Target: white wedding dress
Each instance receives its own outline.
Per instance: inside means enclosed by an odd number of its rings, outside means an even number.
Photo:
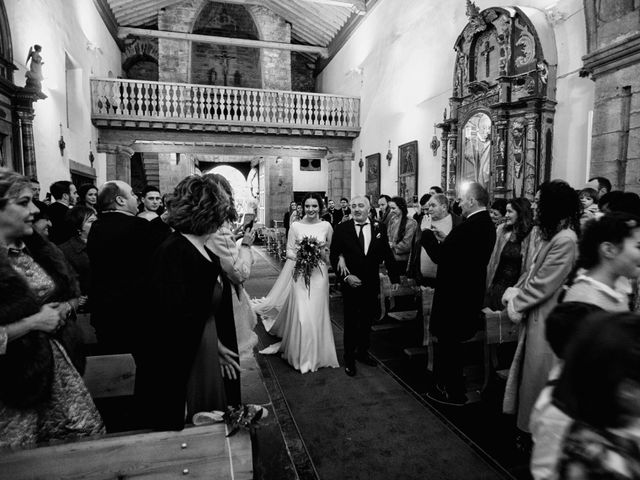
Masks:
[[[261,353],[280,353],[295,368],[304,373],[323,367],[339,367],[330,318],[328,268],[325,264],[314,270],[311,277],[309,290],[305,285],[304,278],[300,277],[294,281],[293,276],[297,246],[296,242],[305,236],[314,237],[321,242],[327,242],[332,232],[332,227],[328,222],[322,221],[317,223],[309,224],[302,222],[294,222],[290,228],[287,245],[287,260],[279,276],[267,297],[251,301],[254,311],[261,316],[266,330],[271,334],[282,338],[281,342],[264,349]]]

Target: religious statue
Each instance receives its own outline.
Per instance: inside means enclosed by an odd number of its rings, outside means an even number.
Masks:
[[[460,174],[460,180],[467,181],[477,182],[486,187],[489,185],[491,170],[490,154],[491,150],[491,128],[492,124],[489,116],[483,113],[477,113],[470,118],[467,122],[464,129],[463,150],[463,157],[462,168]]]
[[[514,169],[514,174],[515,178],[521,178],[524,161],[523,137],[524,131],[524,119],[518,118],[513,121],[511,133],[512,133],[512,146]]]
[[[27,77],[26,87],[30,87],[40,91],[42,88],[41,83],[43,78],[42,71],[42,64],[43,66],[42,58],[40,54],[42,47],[36,44],[32,47],[30,47],[27,59],[25,65],[29,67],[29,69],[25,74],[26,79]]]

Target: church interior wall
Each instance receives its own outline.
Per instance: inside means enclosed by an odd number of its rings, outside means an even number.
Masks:
[[[14,0],[5,3],[11,29],[14,61],[18,69],[14,74],[14,82],[19,85],[24,85],[26,68],[25,61],[29,47],[39,43],[42,47],[43,67],[43,92],[48,98],[35,102],[34,134],[38,176],[44,191],[56,180],[70,179],[69,164],[71,160],[89,166],[89,141],[92,146],[98,183],[106,181],[106,156],[96,152],[97,130],[91,124],[90,116],[91,112],[90,77],[119,76],[121,71],[121,52],[103,22],[93,2],[84,0]],[[67,128],[66,66],[73,66],[67,77],[75,87],[73,92],[69,92],[69,123]],[[62,156],[58,147],[60,136],[60,123],[66,147]]]
[[[376,153],[381,153],[381,193],[397,193],[398,145],[418,139],[418,192],[426,192],[430,185],[440,184],[441,145],[436,157],[428,146],[434,134],[434,124],[442,121],[444,109],[449,109],[449,99],[452,94],[455,54],[453,49],[455,42],[468,20],[465,14],[465,2],[426,2],[419,0],[404,0],[402,10],[393,0],[381,0],[339,52],[317,78],[316,91],[359,96],[361,100],[361,135],[352,143],[357,159]],[[546,0],[519,1],[517,5],[545,10],[554,28],[558,57],[557,104],[554,136],[552,178],[563,178],[577,186],[583,184],[588,173],[589,113],[593,107],[594,86],[591,80],[579,77],[582,56],[586,53],[586,33],[582,0],[560,0],[551,4]],[[360,172],[356,160],[352,167],[352,194],[365,193],[365,171]],[[512,2],[481,0],[475,3],[482,9],[494,6],[511,6]],[[390,166],[385,158],[388,150],[393,154]]]
[[[327,160],[324,158],[320,160],[320,170],[316,170],[314,171],[301,169],[301,158],[292,158],[292,166],[293,170],[292,175],[292,180],[293,192],[298,192],[321,191],[326,192],[328,187],[328,167]]]

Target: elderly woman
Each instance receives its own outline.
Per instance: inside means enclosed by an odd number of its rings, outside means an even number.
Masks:
[[[408,218],[408,210],[406,202],[404,198],[397,196],[391,199],[388,203],[388,208],[390,212],[390,219],[387,230],[388,237],[390,246],[393,253],[398,267],[398,271],[402,272],[406,272],[415,233],[418,227],[416,221],[412,218]]]
[[[0,169],[0,386],[0,446],[24,446],[55,439],[68,439],[104,433],[102,421],[78,372],[72,363],[63,344],[67,337],[59,335],[65,330],[65,321],[72,321],[77,294],[77,287],[60,251],[33,230],[33,219],[38,210],[33,203],[33,196],[29,179],[13,172]]]
[[[209,236],[225,222],[232,202],[223,188],[210,176],[192,175],[179,182],[169,200],[167,223],[175,230],[155,252],[149,274],[149,298],[155,299],[150,305],[144,342],[137,367],[136,389],[143,425],[159,430],[181,430],[185,424],[185,403],[189,422],[195,412],[225,409],[228,404],[223,378],[236,379],[240,369],[235,359],[238,355],[220,341],[216,325],[233,323],[232,307],[224,293],[224,285],[220,278],[222,271],[219,260],[205,244]],[[206,370],[201,368],[204,362]]]
[[[545,384],[556,359],[545,337],[544,320],[557,303],[562,288],[574,266],[577,255],[577,236],[580,207],[577,194],[565,181],[556,180],[542,184],[536,195],[536,218],[538,226],[534,231],[527,255],[526,275],[518,281],[517,288],[508,288],[502,300],[507,303],[508,318],[520,325],[518,344],[508,377],[503,406],[504,413],[517,413],[517,427],[524,432],[529,432],[529,418],[535,401]]]

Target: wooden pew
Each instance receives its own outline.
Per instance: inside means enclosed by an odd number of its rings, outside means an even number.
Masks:
[[[136,367],[135,362],[131,354],[117,354],[113,355],[91,356],[87,357],[87,363],[83,379],[91,395],[95,399],[133,395],[134,391]]]
[[[10,452],[3,452],[0,456],[0,480],[78,480],[152,479],[157,480],[186,478],[223,480],[227,479],[246,480],[253,478],[251,441],[249,433],[242,431],[226,439],[227,428],[223,423],[205,426],[187,428],[180,432],[159,432],[112,436]]]
[[[401,312],[393,312],[387,314],[385,306],[385,300],[389,298],[390,309],[395,306],[395,297],[406,296],[416,296],[420,291],[419,287],[414,280],[405,276],[401,276],[401,281],[399,289],[393,292],[389,276],[381,273],[379,274],[380,280],[380,320],[383,320],[386,315],[399,321],[407,321],[415,319],[417,314],[417,310],[412,310]]]

